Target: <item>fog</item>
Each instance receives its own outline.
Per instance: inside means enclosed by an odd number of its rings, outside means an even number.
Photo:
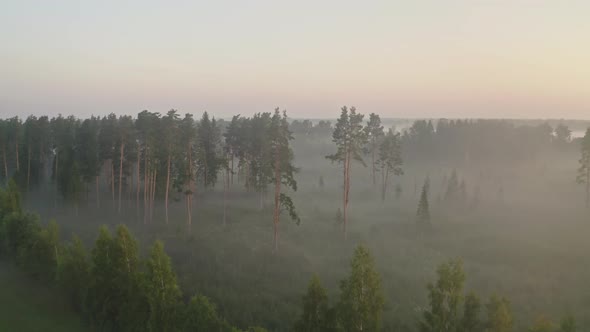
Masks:
[[[273,188],[261,192],[245,188],[243,175],[236,166],[234,176],[225,179],[222,171],[215,185],[206,189],[197,178],[193,198],[192,231],[187,231],[185,194],[171,189],[168,224],[165,219],[163,186],[156,194],[153,220],[145,221],[142,202],[137,201],[131,164],[122,189],[122,210],[118,212],[116,195],[111,193],[108,171],[102,170],[99,179],[99,208],[93,182],[88,183],[76,204],[63,198],[51,178],[40,178],[23,197],[25,209],[38,213],[43,224],[55,218],[65,241],[75,232],[90,249],[97,237],[99,225],[126,224],[138,241],[144,256],[155,239],[163,240],[184,294],[203,294],[213,302],[224,319],[238,327],[261,326],[271,331],[290,331],[301,313],[301,299],[312,276],[317,274],[328,293],[331,306],[338,301],[340,282],[349,275],[351,255],[360,243],[371,251],[380,277],[385,301],[381,320],[383,331],[416,331],[428,304],[428,283],[436,281],[436,267],[452,259],[462,259],[466,276],[465,292],[474,291],[484,301],[493,294],[504,296],[510,301],[514,319],[514,330],[523,330],[543,316],[557,323],[565,313],[572,313],[582,331],[590,327],[590,305],[585,291],[590,275],[587,254],[590,250],[590,213],[585,204],[585,187],[576,183],[581,138],[556,136],[556,126],[568,126],[575,133],[590,124],[582,121],[482,120],[382,120],[386,132],[391,127],[400,134],[403,175],[391,175],[383,200],[381,175],[378,171],[374,185],[370,152],[361,154],[366,166],[359,162],[352,163],[346,240],[342,231],[343,168],[325,157],[337,151],[332,139],[333,125],[321,127],[318,120],[295,120],[290,122],[297,191],[289,191],[301,220],[299,226],[282,213],[279,225],[278,251],[273,250]],[[429,182],[430,223],[426,230],[417,225],[417,210],[423,185],[427,178]],[[220,121],[221,134],[225,132],[229,121]]]

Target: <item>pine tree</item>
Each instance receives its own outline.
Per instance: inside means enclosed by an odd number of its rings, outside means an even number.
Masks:
[[[424,228],[430,225],[430,217],[429,202],[428,198],[429,194],[429,187],[430,185],[429,178],[427,177],[422,188],[422,189],[416,215],[416,221],[419,228]]]
[[[377,163],[380,167],[382,178],[382,187],[381,196],[383,202],[385,200],[390,173],[391,174],[398,176],[403,174],[403,170],[401,167],[403,163],[401,155],[401,145],[399,133],[395,133],[390,129],[383,139],[379,147],[379,158]]]
[[[351,162],[355,160],[360,162],[365,166],[361,153],[363,147],[367,142],[366,132],[363,128],[362,122],[364,115],[356,113],[356,107],[347,108],[345,105],[341,111],[341,115],[337,122],[332,135],[332,140],[337,146],[337,151],[333,154],[325,157],[331,161],[341,163],[343,167],[343,179],[344,183],[343,188],[343,229],[344,237],[346,240],[347,234],[348,206],[349,200]]]
[[[580,184],[585,184],[585,191],[586,197],[585,201],[586,203],[586,207],[590,207],[590,128],[588,128],[585,135],[581,141],[581,157],[579,161],[581,167],[578,169],[577,182]]]
[[[376,179],[377,165],[378,161],[376,157],[379,152],[379,144],[385,134],[384,133],[384,128],[381,124],[380,116],[372,112],[369,116],[369,120],[365,128],[367,139],[368,137],[368,152],[371,156],[371,171],[373,183],[374,187],[376,184]]]
[[[367,332],[379,331],[381,323],[381,319],[384,303],[383,292],[381,286],[381,279],[379,273],[375,270],[374,261],[368,249],[362,246],[358,246],[355,250],[351,263],[351,273],[348,279],[343,280],[340,285],[341,293],[340,299],[338,304],[339,312],[339,321],[346,332],[368,331]]]
[[[438,279],[436,284],[428,284],[430,307],[424,314],[423,320],[419,323],[421,332],[455,331],[461,327],[460,312],[460,306],[463,301],[463,297],[462,293],[465,280],[465,275],[463,271],[462,261],[450,261],[439,266],[437,270]],[[473,303],[470,303],[470,310],[473,310]]]
[[[274,211],[273,215],[274,235],[273,240],[275,252],[278,251],[279,229],[279,224],[281,209],[286,210],[291,218],[299,224],[300,220],[295,210],[294,204],[292,200],[286,193],[282,192],[282,186],[283,184],[292,190],[297,191],[297,183],[293,176],[297,169],[293,165],[293,152],[289,145],[289,141],[293,139],[288,127],[286,110],[281,114],[277,107],[271,121],[269,137],[270,137],[270,151],[272,163],[273,175],[272,181],[275,187],[274,198]]]

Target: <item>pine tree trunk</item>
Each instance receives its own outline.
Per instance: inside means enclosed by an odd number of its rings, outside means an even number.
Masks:
[[[145,225],[147,221],[147,207],[148,205],[147,200],[147,196],[149,184],[148,177],[149,173],[148,164],[148,160],[147,147],[146,150],[144,157],[144,185],[143,200],[144,214],[143,219]]]
[[[188,182],[187,205],[187,222],[189,233],[190,234],[192,227],[192,202],[193,198],[192,197],[193,192],[192,165],[192,152],[190,140],[187,145],[188,165]]]
[[[375,151],[375,143],[373,143],[372,146],[372,172],[373,186],[376,186],[376,176]]]
[[[99,175],[96,175],[96,201],[97,207],[99,210],[100,206],[100,202],[99,187]]]
[[[114,162],[115,161],[111,160],[111,179],[110,177],[111,183],[112,202],[113,209],[115,206],[115,187],[114,176],[115,178],[114,171]]]
[[[225,222],[226,218],[226,215],[225,210],[227,203],[227,187],[229,187],[229,169],[224,172],[223,174],[223,226],[227,225],[226,224]]]
[[[590,167],[588,167],[586,173],[586,206],[587,208],[590,207]]]
[[[279,228],[280,205],[281,179],[280,170],[280,158],[279,154],[278,147],[276,147],[276,152],[274,172],[275,172],[275,182],[274,205],[273,223],[274,227],[274,253],[278,252],[278,239],[279,233],[278,226]]]
[[[17,138],[15,142],[16,156],[16,166],[17,172],[20,171],[19,154],[19,147],[18,140]]]
[[[6,152],[6,148],[4,144],[3,147],[3,155],[4,169],[4,173],[6,182],[8,182],[8,170],[7,163]]]
[[[347,151],[346,153],[344,165],[344,177],[343,200],[343,227],[344,239],[347,240],[347,223],[348,215],[347,210],[349,198],[350,176],[350,152]]]
[[[230,183],[233,187],[234,167],[234,159],[233,150],[232,150],[230,155],[231,157],[231,178]]]
[[[31,148],[29,143],[28,149],[28,153],[27,170],[27,191],[29,190],[30,186],[30,182],[31,164]]]
[[[165,202],[165,219],[167,225],[169,221],[168,210],[168,202],[169,194],[170,176],[171,156],[172,155],[168,154],[167,165],[167,174],[166,183]]]
[[[153,172],[152,190],[151,201],[150,222],[151,221],[153,221],[153,217],[155,198],[156,190],[157,172],[157,168],[155,168]]]
[[[136,204],[135,202],[136,208],[136,218],[139,218],[139,207],[140,187],[141,180],[140,173],[140,148],[138,144],[137,149],[137,160],[136,165],[137,179],[136,198]]]
[[[118,192],[119,190],[118,199],[118,212],[120,215],[121,211],[122,189],[122,185],[123,167],[123,163],[125,144],[121,142],[120,149],[120,160],[119,177]]]
[[[387,176],[389,172],[389,170],[387,169],[383,170],[382,168],[381,173],[381,178],[383,182],[381,188],[381,201],[384,202],[385,202],[385,193],[387,190]]]

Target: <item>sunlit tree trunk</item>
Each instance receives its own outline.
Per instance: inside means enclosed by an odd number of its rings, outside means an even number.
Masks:
[[[97,208],[100,208],[100,202],[99,185],[99,175],[96,175],[96,200]]]
[[[167,225],[169,221],[168,212],[168,204],[169,192],[170,178],[171,156],[172,155],[168,154],[167,165],[167,172],[166,183],[165,202],[165,219]]]
[[[136,208],[136,217],[139,218],[139,207],[140,187],[141,180],[140,173],[140,148],[138,144],[137,149],[137,158],[136,167],[137,179],[136,198],[136,204],[135,202]]]
[[[375,151],[376,147],[374,146],[377,144],[373,143],[372,144],[372,173],[373,185],[376,186],[376,172],[375,155]]]
[[[121,211],[122,189],[122,185],[123,167],[123,161],[124,155],[125,143],[122,142],[120,146],[120,155],[119,180],[118,193],[119,191],[118,198],[118,212],[120,215]]]
[[[6,183],[8,180],[8,171],[7,162],[6,151],[6,147],[7,146],[3,145],[3,154],[4,172]]]
[[[115,179],[114,170],[114,162],[112,159],[110,163],[111,172],[111,176],[110,180],[111,180],[110,186],[111,184],[112,201],[113,209],[115,206],[115,186],[114,177]]]
[[[15,143],[16,161],[16,170],[19,171],[20,171],[19,154],[19,149],[18,138],[19,137],[15,138]]]
[[[31,164],[31,147],[29,143],[28,149],[28,153],[27,170],[27,191],[29,190],[30,186],[30,182]]]

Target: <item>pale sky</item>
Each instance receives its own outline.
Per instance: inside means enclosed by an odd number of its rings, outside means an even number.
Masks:
[[[275,106],[287,109],[291,117],[337,117],[341,105],[356,105],[361,113],[377,112],[383,117],[435,117],[590,118],[590,1],[546,0],[512,0],[302,1],[223,1],[59,1],[0,0],[0,117],[63,113],[84,116],[110,113],[135,114],[144,109],[163,112],[171,108],[198,114],[205,110],[219,117],[273,110]]]

